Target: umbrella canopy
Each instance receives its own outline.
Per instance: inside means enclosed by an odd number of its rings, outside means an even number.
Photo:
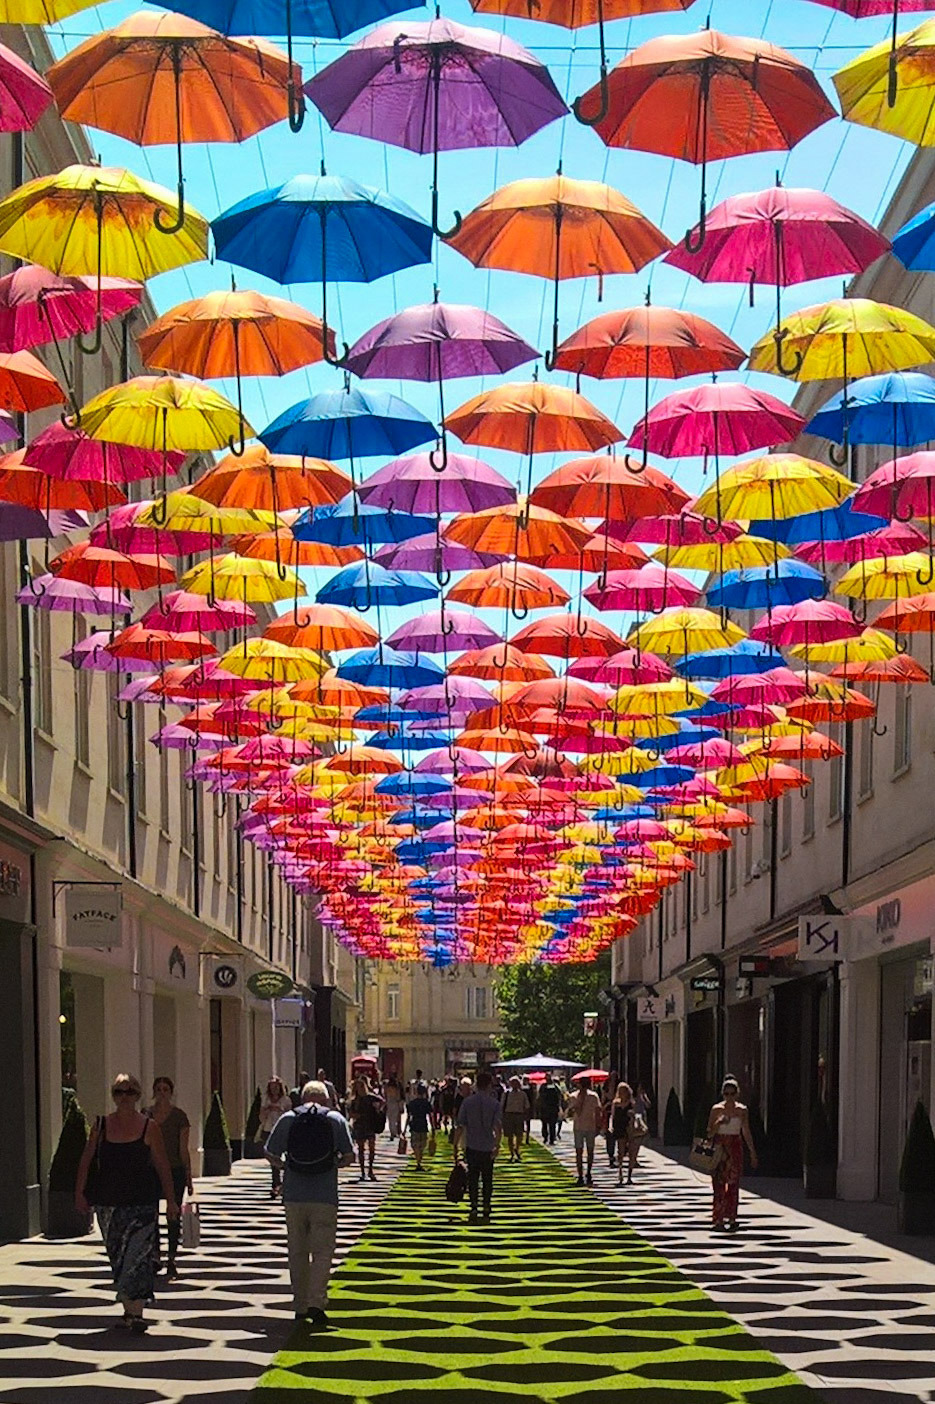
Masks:
[[[21,132],[31,130],[52,101],[52,94],[48,82],[36,72],[11,49],[5,45],[0,45],[0,129],[4,132]],[[9,21],[1,16],[5,22],[16,22],[11,15]]]
[[[0,350],[12,352],[70,338],[76,334],[89,332],[94,328],[97,311],[97,295],[95,281],[89,278],[56,276],[42,267],[26,264],[0,278]],[[138,306],[142,296],[142,286],[122,278],[101,278],[101,316],[106,323]]]
[[[935,435],[935,380],[925,373],[908,371],[896,371],[859,379],[829,399],[808,424],[808,433],[840,443],[892,444],[895,453],[896,447],[910,447],[926,442]]]
[[[862,298],[842,298],[804,309],[787,317],[753,346],[749,358],[749,369],[788,376],[798,381],[844,379],[927,364],[935,360],[935,329],[922,319],[902,309]]]
[[[365,37],[308,82],[304,90],[334,130],[370,137],[417,152],[434,154],[432,227],[439,236],[458,233],[461,219],[456,213],[453,229],[444,231],[438,223],[438,156],[440,151],[518,145],[568,111],[546,67],[523,47],[502,33],[469,27],[441,18],[426,22],[410,22],[402,32],[397,24],[382,26]]]
[[[672,393],[655,404],[633,430],[627,443],[668,458],[733,455],[790,442],[803,430],[806,421],[796,411],[773,396],[744,384],[718,383]]]
[[[501,1061],[490,1065],[497,1068],[512,1068],[544,1071],[558,1069],[576,1069],[582,1067],[581,1063],[569,1059],[554,1058],[540,1053],[522,1058]]]
[[[676,379],[684,376],[738,369],[745,358],[745,352],[728,336],[704,318],[681,310],[646,305],[599,315],[561,343],[553,359],[554,368],[598,378],[635,377]]]
[[[896,30],[896,9],[894,4],[893,38],[882,41],[854,59],[832,77],[841,105],[842,116],[847,120],[901,137],[917,146],[935,145],[935,130],[929,100],[929,91],[935,66],[935,19],[925,21],[909,33],[898,36]],[[902,3],[901,8],[906,10],[919,7]]]
[[[384,19],[409,7],[403,0],[291,0],[285,16],[289,34],[337,39],[343,38],[368,25]],[[227,34],[266,34],[283,32],[283,10],[276,0],[181,0],[174,8]],[[73,0],[53,0],[53,4],[73,3]]]
[[[513,502],[516,496],[515,489],[501,474],[481,461],[449,452],[439,472],[433,455],[422,453],[392,461],[376,471],[359,485],[358,494],[362,502],[393,509],[416,513],[470,512]]]
[[[258,437],[272,453],[351,461],[351,476],[354,481],[354,459],[362,457],[398,455],[435,439],[437,430],[422,413],[397,396],[384,392],[354,388],[341,391],[322,391],[282,412]]]

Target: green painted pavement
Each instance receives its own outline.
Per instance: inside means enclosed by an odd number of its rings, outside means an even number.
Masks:
[[[633,1404],[671,1404],[675,1392],[688,1394],[687,1404],[816,1404],[819,1397],[588,1190],[580,1189],[549,1152],[531,1144],[519,1166],[497,1161],[493,1223],[468,1226],[465,1206],[451,1206],[442,1194],[451,1160],[440,1151],[426,1174],[407,1168],[333,1280],[329,1308],[331,1328],[323,1333],[300,1326],[259,1383],[251,1404],[332,1404],[338,1399],[385,1404],[501,1404],[508,1397],[579,1404],[600,1404],[610,1395],[638,1390]]]

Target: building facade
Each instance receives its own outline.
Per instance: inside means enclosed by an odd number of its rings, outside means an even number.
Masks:
[[[932,1109],[932,973],[935,932],[935,691],[930,685],[880,687],[877,722],[823,727],[844,747],[844,757],[803,769],[813,777],[810,788],[752,808],[758,823],[725,854],[698,855],[696,871],[668,890],[656,911],[615,948],[613,972],[618,1055],[630,1078],[654,1083],[660,1116],[673,1087],[691,1127],[704,1115],[727,1069],[735,1073],[761,1124],[766,1167],[774,1173],[800,1175],[809,1110],[822,1099],[838,1128],[838,1195],[846,1199],[895,1201],[905,1131],[917,1099]],[[890,256],[854,281],[850,293],[902,307],[932,321],[931,275],[911,274]],[[919,151],[908,168],[882,225],[888,236],[931,200],[935,171],[932,153]],[[835,914],[863,919],[838,921],[842,936],[834,960],[803,959],[799,947],[799,917],[834,924]],[[852,450],[850,470],[855,482],[892,456],[892,449]],[[794,404],[807,419],[837,387],[826,383],[804,386]],[[828,462],[828,443],[804,436],[796,447],[810,456]],[[911,651],[928,670],[932,662],[928,640],[915,635]]]
[[[495,975],[490,966],[440,968],[409,962],[366,961],[362,973],[362,1008],[360,1052],[370,1045],[378,1048],[383,1075],[410,1079],[418,1067],[430,1078],[450,1073],[470,1073],[495,1061],[501,1027],[498,1013]]]
[[[75,670],[61,656],[87,632],[83,617],[19,607],[14,598],[21,583],[44,569],[44,545],[0,544],[0,1054],[7,1072],[9,1119],[0,1169],[0,1241],[40,1231],[45,1179],[62,1120],[63,1089],[72,1089],[89,1117],[108,1109],[110,1082],[117,1071],[136,1073],[146,1089],[157,1074],[174,1078],[179,1103],[191,1116],[195,1153],[212,1091],[220,1091],[233,1141],[239,1142],[254,1089],[275,1071],[291,1084],[300,1069],[322,1067],[343,1085],[347,1050],[356,1042],[356,961],[322,932],[312,899],[296,897],[264,855],[239,835],[237,798],[213,796],[186,780],[189,754],[156,749],[148,739],[177,711],[117,703],[127,677]],[[80,129],[62,123],[51,111],[26,138],[0,136],[0,186],[4,193],[29,177],[93,157]],[[101,353],[85,357],[74,344],[63,344],[64,367],[79,403],[140,369],[129,326],[106,326]],[[251,974],[272,968],[292,977],[299,996],[288,1005],[253,998],[246,986]],[[10,29],[3,35],[39,70],[51,58],[41,31]],[[29,416],[22,433],[30,439],[55,417],[49,412]],[[145,298],[136,325],[150,321],[155,311]],[[112,920],[103,936],[99,922],[104,908]],[[137,614],[153,601],[134,595]]]

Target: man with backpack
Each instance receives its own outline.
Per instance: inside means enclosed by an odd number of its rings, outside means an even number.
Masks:
[[[328,1325],[325,1307],[336,1238],[338,1205],[338,1168],[353,1164],[354,1154],[349,1125],[341,1114],[330,1109],[327,1089],[321,1081],[307,1081],[302,1090],[302,1106],[281,1116],[268,1139],[264,1150],[271,1163],[284,1168],[283,1199],[287,1229],[288,1259],[296,1319],[321,1327]]]

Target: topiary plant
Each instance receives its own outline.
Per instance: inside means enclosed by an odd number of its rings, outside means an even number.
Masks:
[[[260,1125],[261,1091],[257,1086],[246,1120],[244,1135],[245,1141],[255,1141]]]
[[[203,1149],[208,1150],[230,1150],[230,1139],[223,1105],[218,1091],[214,1091],[212,1095],[211,1104],[208,1115],[205,1121],[203,1133]]]
[[[935,1194],[935,1138],[929,1117],[922,1102],[918,1101],[913,1112],[902,1157],[899,1176],[899,1191],[904,1194]]]
[[[673,1086],[669,1092],[666,1104],[663,1129],[663,1144],[667,1146],[682,1146],[687,1144],[683,1114],[679,1098],[676,1090]]]
[[[49,1176],[49,1191],[66,1191],[73,1195],[75,1190],[78,1167],[88,1139],[88,1123],[75,1095],[71,1095],[66,1101],[62,1126],[57,1146],[50,1165]]]

